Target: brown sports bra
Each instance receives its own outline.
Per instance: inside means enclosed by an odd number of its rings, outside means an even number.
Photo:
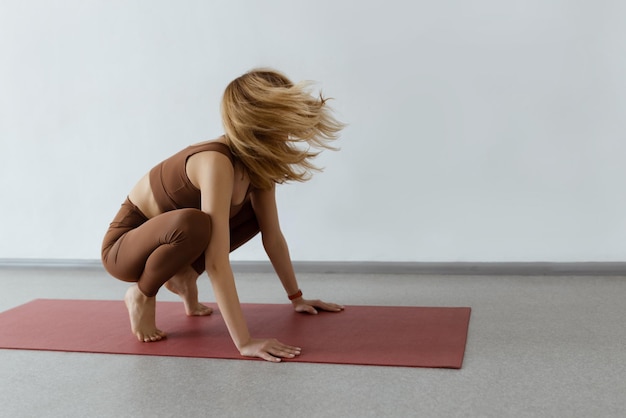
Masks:
[[[163,212],[184,208],[192,208],[201,209],[201,192],[191,182],[186,173],[186,163],[189,157],[197,153],[207,151],[215,151],[227,156],[234,166],[234,158],[228,146],[219,142],[209,142],[201,144],[189,146],[160,163],[151,170],[149,174],[150,183],[154,197],[159,208]],[[244,199],[242,203],[230,206],[230,217],[234,216],[249,199],[251,186],[249,186]]]

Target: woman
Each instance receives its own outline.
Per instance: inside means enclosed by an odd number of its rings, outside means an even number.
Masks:
[[[222,119],[226,134],[215,140],[190,146],[157,165],[134,186],[106,233],[102,248],[102,260],[107,272],[121,280],[134,283],[124,295],[132,331],[140,341],[151,342],[165,338],[166,334],[155,326],[156,293],[163,286],[182,297],[187,315],[209,315],[212,309],[198,302],[197,278],[205,269],[209,275],[217,303],[234,343],[242,355],[278,362],[283,358],[292,358],[300,354],[300,348],[284,344],[274,339],[255,339],[250,336],[240,305],[228,254],[260,231],[265,250],[296,311],[314,314],[320,309],[335,312],[343,310],[341,305],[303,298],[294,273],[286,241],[280,229],[275,198],[275,184],[290,181],[306,181],[315,167],[311,161],[321,149],[332,149],[330,143],[343,126],[332,117],[325,98],[310,96],[306,84],[294,85],[287,77],[271,69],[257,69],[249,72],[231,82],[226,89],[222,101]]]

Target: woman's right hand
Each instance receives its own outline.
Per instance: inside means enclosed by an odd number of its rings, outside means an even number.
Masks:
[[[272,362],[280,362],[282,358],[293,358],[301,354],[301,348],[284,344],[275,339],[252,339],[238,349],[242,355],[248,357],[257,357]]]

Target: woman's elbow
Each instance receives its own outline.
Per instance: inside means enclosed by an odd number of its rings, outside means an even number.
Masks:
[[[228,271],[231,269],[230,262],[228,258],[220,257],[212,257],[209,255],[207,255],[205,261],[206,271],[210,278],[212,279],[223,276],[223,273]]]
[[[262,240],[263,246],[266,251],[270,251],[281,247],[285,245],[285,240],[283,235],[279,232],[280,233],[266,234],[262,234]]]

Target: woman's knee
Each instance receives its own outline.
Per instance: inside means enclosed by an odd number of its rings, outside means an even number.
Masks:
[[[211,231],[211,219],[209,215],[197,209],[190,208],[175,210],[174,221],[176,225],[176,230],[181,233],[176,235],[180,238],[196,243],[202,247],[206,247],[210,241]]]

